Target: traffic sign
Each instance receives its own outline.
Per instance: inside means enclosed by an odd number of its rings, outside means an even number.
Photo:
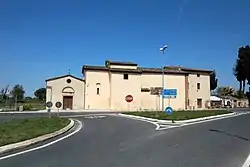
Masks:
[[[46,104],[46,107],[51,108],[53,105],[54,104],[50,101],[49,100]]]
[[[177,94],[177,89],[163,89],[162,94],[164,98],[176,98]]]
[[[166,114],[170,115],[171,113],[172,115],[173,110],[170,106],[168,108],[167,106],[165,110]]]
[[[55,105],[57,108],[61,108],[62,104],[62,103],[58,101],[58,102],[55,103]]]
[[[125,98],[125,99],[128,103],[133,101],[133,96],[131,95],[127,95]]]

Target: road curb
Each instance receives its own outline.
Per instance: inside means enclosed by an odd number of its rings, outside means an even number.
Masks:
[[[137,119],[141,120],[145,120],[154,122],[167,125],[181,125],[187,123],[191,123],[198,122],[202,121],[215,119],[218,118],[222,118],[231,116],[235,115],[239,115],[240,114],[236,113],[232,112],[234,113],[224,114],[218,115],[205,117],[192,119],[180,121],[174,121],[174,123],[170,120],[162,120],[150,118],[139,116],[130,115],[126,114],[117,114],[124,117]]]
[[[24,148],[37,143],[47,140],[62,134],[68,131],[74,126],[75,122],[71,119],[70,118],[70,123],[65,127],[55,132],[48,134],[43,135],[35,138],[31,139],[16,143],[5,145],[0,147],[0,154],[1,154],[12,151],[18,149]]]

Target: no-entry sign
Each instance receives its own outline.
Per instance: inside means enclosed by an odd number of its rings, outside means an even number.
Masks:
[[[125,99],[128,103],[133,101],[133,96],[131,95],[127,95],[125,98]]]

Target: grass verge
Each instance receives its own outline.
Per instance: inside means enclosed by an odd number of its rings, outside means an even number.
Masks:
[[[158,111],[152,111],[134,112],[126,112],[122,114],[125,114],[139,116],[151,118],[163,120],[174,120],[176,121],[181,120],[185,120],[199,118],[203,117],[212,116],[223,114],[227,114],[232,112],[225,110],[201,110],[199,111],[176,111],[171,114],[172,115],[168,115],[164,112]]]
[[[43,135],[54,132],[63,128],[69,124],[70,120],[66,118],[53,117],[51,118],[46,117],[42,117],[40,118],[19,119],[13,120],[8,122],[0,123],[0,146],[1,146],[13,143],[19,142],[37,137]]]

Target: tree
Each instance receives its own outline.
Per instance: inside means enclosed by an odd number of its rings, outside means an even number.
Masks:
[[[235,94],[235,89],[231,87],[227,86],[225,87],[218,87],[216,90],[216,94],[220,96],[229,96]]]
[[[34,92],[34,94],[39,100],[44,101],[46,98],[46,88],[41,88],[37,90]]]
[[[250,80],[250,48],[247,44],[245,47],[240,47],[238,50],[238,57],[236,61],[235,65],[233,69],[233,73],[239,83],[239,88],[241,98],[245,93],[245,91],[246,81],[249,86]]]
[[[0,92],[0,100],[6,99],[9,93],[9,85],[7,85],[7,86],[1,89]]]
[[[32,100],[32,97],[28,96],[26,98],[25,96],[25,101],[29,101]]]
[[[245,80],[247,80],[249,84],[250,82],[250,48],[247,44],[247,46],[239,48],[238,53],[238,60],[236,61],[239,61],[241,72],[244,77],[245,75]],[[244,89],[245,81],[243,82],[242,80],[243,87]]]
[[[238,58],[236,61],[235,67],[233,69],[233,73],[239,83],[239,94],[240,96],[239,95],[240,98],[244,95],[245,89],[246,75],[244,71],[243,65],[241,60]]]
[[[218,80],[216,77],[216,73],[214,70],[210,75],[210,90],[215,90],[217,88]]]
[[[245,97],[245,94],[243,94],[243,91],[237,90],[232,94],[233,97],[241,99],[241,98]]]
[[[12,97],[14,98],[19,102],[24,100],[24,96],[25,92],[23,86],[21,85],[15,85],[12,90],[11,93]]]

